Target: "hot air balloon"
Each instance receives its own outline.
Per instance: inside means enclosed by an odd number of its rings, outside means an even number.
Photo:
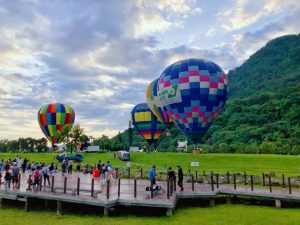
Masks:
[[[151,145],[155,143],[163,132],[165,128],[164,128],[163,124],[159,122],[146,103],[142,103],[137,105],[132,109],[131,113],[131,117],[130,119],[133,126],[141,136],[143,136],[146,141]]]
[[[209,128],[222,109],[227,99],[228,87],[228,80],[226,75],[218,65],[210,61],[202,59],[194,59],[193,58],[179,61],[167,67],[161,74],[158,86],[158,93],[159,99],[162,105],[166,110],[172,119],[184,133],[191,137],[194,143],[199,143],[202,137]]]
[[[156,79],[149,84],[146,90],[146,96],[147,104],[151,110],[155,115],[160,122],[167,128],[168,132],[174,124],[173,122],[166,111],[166,110],[163,109],[157,95],[157,87],[159,79]]]
[[[53,104],[47,104],[41,107],[38,113],[38,121],[41,129],[46,137],[51,143],[52,145],[57,144],[61,142],[61,133],[64,128],[67,127],[71,128],[74,122],[75,118],[75,113],[73,109],[69,106],[65,104],[55,103]]]

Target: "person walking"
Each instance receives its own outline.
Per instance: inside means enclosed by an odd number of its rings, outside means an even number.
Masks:
[[[13,189],[16,189],[19,181],[19,174],[20,168],[19,170],[18,163],[16,162],[13,163],[12,172],[12,183]]]
[[[11,173],[10,166],[8,163],[9,162],[7,162],[4,169],[5,173],[4,178],[5,189],[8,190],[6,189],[10,188],[11,177]]]
[[[180,191],[182,192],[184,190],[183,185],[183,171],[181,167],[181,166],[178,165],[177,168],[178,166],[178,186],[182,189]]]
[[[63,177],[66,172],[67,164],[66,160],[63,160],[62,165],[62,175]]]
[[[168,173],[168,178],[170,182],[170,193],[172,196],[173,192],[174,188],[173,187],[175,178],[176,179],[174,170],[170,167],[169,166]]]
[[[68,174],[72,174],[72,163],[73,163],[71,159],[69,160],[68,161]]]
[[[49,167],[49,173],[52,178],[54,171],[54,165],[52,161],[51,164]]]
[[[156,178],[156,173],[155,169],[156,171],[156,166],[155,165],[153,166],[152,167],[149,172],[149,178],[151,187],[154,187],[152,186],[156,184],[155,176]]]
[[[41,173],[44,179],[44,186],[46,186],[46,181],[47,181],[49,186],[50,186],[49,171],[49,169],[50,165],[48,166],[44,166],[41,171]]]
[[[28,162],[26,158],[25,158],[21,166],[23,174],[24,173],[25,173],[26,168],[27,166],[27,162]]]
[[[105,181],[105,169],[106,171],[105,166],[103,163],[101,169],[100,174],[100,181],[101,185],[104,185]]]

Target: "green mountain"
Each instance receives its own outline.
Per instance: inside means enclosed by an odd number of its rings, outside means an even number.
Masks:
[[[206,151],[217,152],[238,152],[253,153],[257,152],[266,153],[300,154],[300,35],[287,35],[270,41],[262,48],[255,53],[244,63],[239,67],[233,70],[229,71],[230,90],[230,94],[224,110],[214,124],[203,138],[203,143],[209,143],[202,146]],[[158,149],[174,149],[178,140],[186,139],[185,135],[176,128],[172,128],[172,136],[168,138],[165,134],[158,140]],[[143,148],[146,144],[135,132],[130,136],[128,130],[111,139],[112,141],[124,144],[129,147],[129,137],[132,136],[132,143]]]
[[[284,153],[294,153],[299,150],[300,140],[300,35],[289,35],[277,38],[269,42],[265,46],[250,57],[246,62],[236,69],[229,72],[230,90],[230,96],[224,111],[216,122],[207,133],[206,138],[210,138],[214,145],[221,145],[227,151],[231,152],[242,151],[240,152],[254,151]]]

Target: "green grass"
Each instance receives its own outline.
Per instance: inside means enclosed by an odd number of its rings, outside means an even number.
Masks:
[[[131,153],[131,165],[133,168],[142,167],[146,169],[149,169],[151,165],[155,165],[162,170],[166,167],[172,166],[174,169],[177,165],[181,165],[185,171],[189,168],[192,161],[196,161],[200,163],[200,166],[191,168],[193,170],[197,169],[200,173],[204,170],[207,172],[213,171],[221,173],[225,173],[226,171],[233,172],[245,172],[253,174],[257,174],[273,172],[279,175],[284,172],[287,175],[298,175],[300,171],[300,156],[278,155],[262,155],[240,154],[204,154],[200,155],[181,153]],[[97,163],[99,159],[103,162],[110,161],[114,167],[125,167],[127,163],[113,158],[113,153],[86,153],[84,156],[84,160],[82,164],[88,163],[93,164]],[[39,162],[50,162],[52,161],[57,162],[53,158],[55,154],[38,154],[26,153],[24,154],[19,154],[22,158],[26,157]],[[16,154],[1,153],[0,158],[14,158]]]
[[[299,225],[300,218],[299,209],[277,209],[272,207],[239,205],[218,205],[215,207],[204,207],[206,208],[194,207],[182,208],[175,211],[174,215],[171,217],[164,216],[160,217],[138,216],[131,215],[112,217],[101,217],[69,214],[61,216],[56,216],[55,212],[32,211],[27,213],[20,209],[4,208],[0,210],[0,225],[22,224],[39,225],[43,224],[44,225],[61,224],[68,225],[92,225],[96,224],[107,225],[141,225],[154,225],[158,224],[163,225],[184,225],[186,224],[191,225],[195,224],[208,225]]]

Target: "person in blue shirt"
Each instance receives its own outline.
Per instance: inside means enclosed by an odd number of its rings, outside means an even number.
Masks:
[[[156,183],[156,179],[155,181],[156,174],[156,170],[155,172],[156,166],[154,166],[150,169],[149,174],[149,179],[151,183],[151,185],[157,184]]]

